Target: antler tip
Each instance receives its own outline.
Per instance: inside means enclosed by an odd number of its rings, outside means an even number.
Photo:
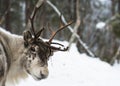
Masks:
[[[68,47],[64,48],[64,51],[66,51],[70,48]]]

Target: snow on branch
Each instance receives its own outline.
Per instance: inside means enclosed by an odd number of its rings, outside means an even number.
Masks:
[[[74,31],[72,27],[70,26],[68,26],[68,29],[71,30],[69,31],[73,33],[78,40],[79,42],[87,52],[90,56],[95,57],[95,55],[91,52],[86,44],[82,41],[77,33],[74,33]],[[61,14],[61,13],[56,6],[52,4],[49,0],[46,0],[46,3],[51,6],[54,10],[59,16],[61,16],[61,17],[63,23],[66,24],[67,24],[67,22],[64,16],[62,14],[62,17]],[[75,28],[75,27],[74,26],[74,28]]]

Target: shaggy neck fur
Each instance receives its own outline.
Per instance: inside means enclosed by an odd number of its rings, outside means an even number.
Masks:
[[[27,75],[26,70],[25,72],[23,65],[24,65],[23,61],[24,63],[23,59],[25,59],[25,53],[24,55],[25,50],[23,37],[21,36],[14,35],[0,28],[0,41],[2,41],[4,46],[5,46],[6,52],[8,55],[7,59],[8,58],[9,59],[8,63],[9,61],[7,75],[7,80],[6,78],[7,83],[15,84],[16,83],[19,81],[21,80],[19,79],[23,79],[27,77]]]

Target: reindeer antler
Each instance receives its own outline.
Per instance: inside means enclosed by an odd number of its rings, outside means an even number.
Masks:
[[[60,25],[59,29],[55,32],[53,33],[49,40],[50,41],[44,42],[43,43],[43,44],[51,49],[60,51],[64,51],[68,50],[68,47],[65,48],[64,45],[63,45],[59,43],[52,42],[53,38],[55,37],[57,33],[64,29],[68,26],[72,24],[74,22],[70,21],[68,24],[64,25],[63,25],[61,21]],[[43,1],[39,0],[38,1],[35,7],[34,8],[32,13],[30,17],[31,29],[31,31],[34,37],[34,40],[38,39],[41,33],[44,29],[44,28],[40,30],[40,31],[36,33],[35,31],[34,24],[34,19],[38,10],[40,10],[38,9],[42,7],[41,6],[45,3],[42,3],[46,0],[41,0]],[[60,47],[56,47],[51,45],[53,44],[61,46]],[[60,19],[61,20],[62,16],[61,14]]]
[[[74,22],[70,21],[67,25],[63,25],[55,32],[53,34],[49,40],[50,45],[52,41],[56,34],[67,27],[68,26],[72,24]]]
[[[37,37],[35,36],[37,36],[35,32],[34,23],[34,19],[38,10],[41,8],[44,3],[44,0],[43,1],[39,0],[38,0],[37,4],[36,4],[30,17],[31,28],[31,32],[33,32],[33,35],[36,39]],[[39,31],[39,34],[42,34],[40,33],[44,30],[43,29]]]
[[[65,51],[69,50],[68,49],[68,47],[65,48],[64,45],[60,44],[61,43],[52,42],[53,38],[55,37],[57,33],[64,29],[68,26],[72,24],[74,22],[70,21],[67,25],[64,25],[62,24],[59,29],[55,32],[53,34],[47,43],[48,45],[49,43],[49,47],[54,50]],[[60,46],[62,46],[60,47],[58,47],[51,46],[51,44],[55,44]],[[61,48],[62,47],[63,47],[63,49]]]
[[[68,47],[65,48],[64,45],[61,44],[60,43],[52,42],[53,39],[56,35],[59,32],[67,27],[68,26],[71,25],[73,23],[73,21],[68,22],[68,24],[65,25],[63,25],[62,21],[61,21],[62,15],[60,15],[60,26],[59,29],[55,32],[52,31],[49,27],[50,30],[53,33],[52,36],[50,37],[49,41],[46,42],[49,48],[49,47],[54,50],[65,51],[68,50]],[[55,46],[51,46],[51,44],[55,44],[61,46],[61,47],[55,47]],[[62,48],[61,47],[62,47]]]

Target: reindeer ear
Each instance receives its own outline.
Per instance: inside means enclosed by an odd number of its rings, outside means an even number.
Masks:
[[[32,37],[32,33],[31,35],[30,31],[24,31],[23,36],[25,43],[25,45],[29,45],[27,44],[31,41]]]

